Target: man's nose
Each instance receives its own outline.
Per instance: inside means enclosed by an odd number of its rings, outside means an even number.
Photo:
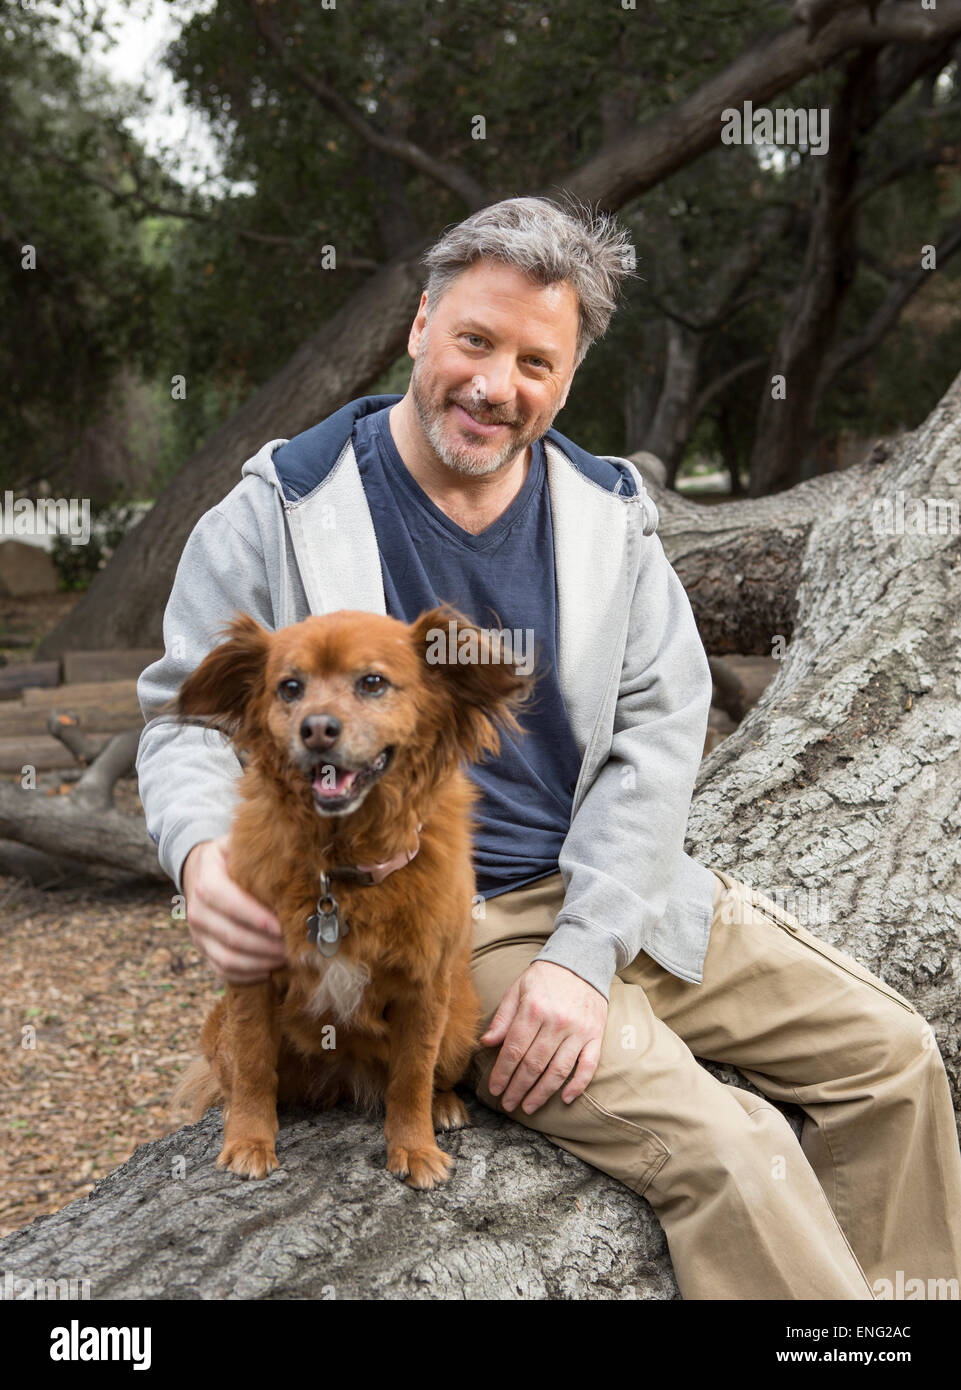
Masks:
[[[305,717],[300,728],[300,736],[305,746],[310,749],[327,749],[337,741],[342,731],[341,721],[331,714],[324,713]]]
[[[501,355],[486,362],[484,371],[485,383],[484,396],[490,405],[504,405],[515,397],[514,377],[516,366],[515,360],[507,355]]]

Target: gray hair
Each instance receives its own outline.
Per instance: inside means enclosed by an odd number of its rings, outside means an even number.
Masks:
[[[542,197],[516,197],[487,206],[447,230],[422,258],[429,274],[426,285],[428,319],[440,298],[464,270],[480,259],[492,259],[515,267],[541,286],[567,281],[571,284],[579,302],[579,323],[575,365],[579,365],[591,344],[605,334],[614,311],[622,279],[633,273],[637,259],[628,234],[609,214],[591,210],[568,195],[566,209]]]

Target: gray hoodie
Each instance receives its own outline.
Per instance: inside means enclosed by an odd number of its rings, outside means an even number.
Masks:
[[[608,997],[612,976],[642,950],[680,979],[700,984],[710,930],[715,876],[683,851],[690,800],[702,752],[712,688],[709,667],[686,594],[656,535],[657,513],[637,469],[626,459],[593,458],[552,429],[544,437],[554,541],[558,615],[558,679],[582,762],[569,827],[558,860],[566,894],[552,934],[536,958],[566,966]],[[224,625],[241,610],[271,630],[340,608],[386,613],[377,540],[350,439],[354,418],[400,398],[368,397],[352,403],[287,445],[294,464],[279,477],[273,456],[288,441],[272,440],[244,465],[238,486],[199,519],[184,548],[163,620],[165,655],[142,673],[137,690],[145,722],[137,757],[140,796],[162,866],[182,891],[182,863],[195,844],[228,833],[242,765],[222,735],[157,713],[219,639]]]

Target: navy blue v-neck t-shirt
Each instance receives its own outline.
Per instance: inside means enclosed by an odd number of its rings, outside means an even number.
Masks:
[[[352,441],[380,552],[387,613],[407,623],[443,601],[452,604],[480,627],[529,631],[523,652],[533,653],[534,696],[522,713],[523,736],[501,735],[501,753],[467,769],[483,794],[475,809],[474,862],[479,893],[490,898],[557,871],[559,850],[569,829],[573,796],[581,761],[568,719],[557,677],[557,611],[553,535],[544,444],[536,441],[525,482],[505,513],[477,536],[462,529],[437,506],[409,473],[391,437],[387,408],[356,421]]]

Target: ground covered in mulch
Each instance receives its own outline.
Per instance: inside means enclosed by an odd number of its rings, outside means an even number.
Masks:
[[[104,870],[80,873],[73,879],[33,887],[27,880],[0,875],[0,1064],[0,1236],[81,1197],[142,1143],[161,1137],[179,1124],[168,1117],[170,1095],[188,1060],[198,1052],[202,1021],[221,987],[190,940],[185,920],[175,916],[174,885],[139,881]],[[80,594],[60,593],[0,602],[0,654],[9,664],[32,659],[35,644],[71,611]],[[134,778],[119,781],[114,798],[119,809],[143,815]],[[37,783],[46,795],[68,795],[78,773],[42,774]],[[7,633],[22,634],[33,646],[5,644]]]
[[[6,1044],[0,1057],[0,1236],[81,1197],[139,1146],[178,1127],[168,1117],[170,1095],[188,1060],[198,1052],[202,1022],[220,987],[189,937],[186,921],[175,916],[174,886],[90,873],[72,882],[36,887],[23,880],[0,876],[0,1026]],[[134,782],[118,784],[117,805],[139,807]]]

